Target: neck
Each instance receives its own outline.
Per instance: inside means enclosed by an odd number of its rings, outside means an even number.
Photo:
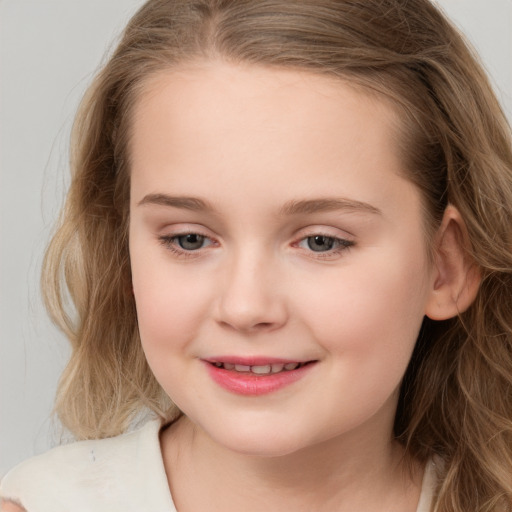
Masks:
[[[162,434],[162,450],[172,495],[178,509],[184,512],[199,510],[222,511],[305,510],[346,512],[357,510],[374,511],[415,512],[421,486],[422,468],[412,463],[412,472],[405,469],[404,452],[400,445],[392,440],[391,432],[376,435],[348,434],[315,444],[286,455],[275,457],[263,457],[241,454],[224,448],[184,417]]]

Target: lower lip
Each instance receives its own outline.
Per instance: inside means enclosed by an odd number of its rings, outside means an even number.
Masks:
[[[244,373],[217,367],[208,362],[204,362],[212,379],[223,388],[229,391],[240,395],[253,396],[259,396],[275,392],[298,381],[306,375],[315,364],[310,363],[295,370],[288,370],[273,374],[260,375],[256,375],[249,373]]]

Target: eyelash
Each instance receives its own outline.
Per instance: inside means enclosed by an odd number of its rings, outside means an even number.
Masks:
[[[191,258],[199,256],[200,251],[204,247],[194,250],[188,250],[180,247],[177,239],[192,235],[195,235],[211,242],[207,245],[213,245],[217,243],[211,239],[211,238],[198,232],[194,232],[190,231],[190,232],[179,233],[174,235],[163,235],[158,238],[161,244],[175,255],[181,258]]]
[[[293,247],[300,247],[301,242],[309,245],[309,241],[317,237],[321,237],[329,241],[329,243],[333,243],[336,248],[325,251],[315,251],[309,247],[310,249],[302,248],[316,258],[323,259],[327,259],[334,258],[347,251],[356,244],[353,241],[346,239],[319,232],[301,238],[292,244]],[[185,249],[179,245],[178,239],[192,235],[200,237],[205,241],[211,242],[206,247],[210,245],[218,245],[216,241],[207,236],[200,233],[192,232],[179,233],[174,235],[164,235],[157,238],[161,244],[179,258],[189,258],[198,257],[201,251],[205,246],[195,249]]]
[[[317,232],[302,238],[298,242],[294,242],[293,246],[300,246],[301,243],[305,243],[309,245],[308,241],[320,237],[330,241],[336,248],[325,251],[315,251],[310,248],[305,250],[316,258],[323,259],[329,259],[337,257],[348,250],[356,244],[352,241],[344,238],[336,237],[325,233]]]

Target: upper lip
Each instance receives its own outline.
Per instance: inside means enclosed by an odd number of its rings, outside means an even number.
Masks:
[[[226,363],[235,365],[254,366],[262,366],[274,364],[281,364],[298,363],[300,364],[313,361],[314,360],[298,358],[300,359],[281,358],[262,356],[253,356],[249,357],[241,356],[216,356],[203,359],[203,360],[209,363]]]

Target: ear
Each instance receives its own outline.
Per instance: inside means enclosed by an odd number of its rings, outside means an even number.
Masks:
[[[445,211],[441,225],[435,237],[434,269],[430,294],[425,313],[431,320],[445,320],[456,316],[466,310],[474,300],[477,294],[481,280],[480,270],[469,254],[470,241],[465,224],[458,210],[450,204]]]

